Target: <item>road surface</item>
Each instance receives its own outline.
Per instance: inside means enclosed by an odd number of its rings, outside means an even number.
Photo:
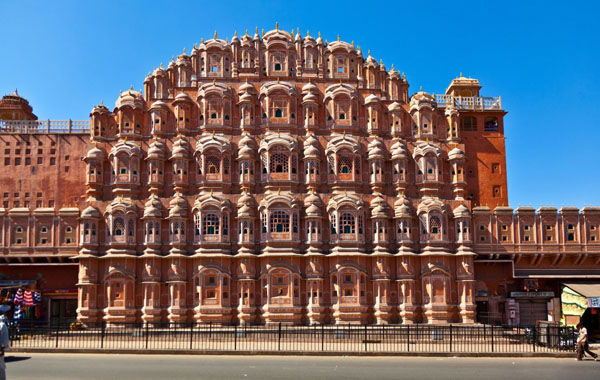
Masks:
[[[203,380],[240,379],[244,380],[299,379],[305,380],[314,379],[322,380],[337,379],[351,380],[416,379],[440,379],[483,380],[500,379],[504,380],[521,379],[533,380],[538,379],[600,379],[600,362],[590,361],[578,362],[574,359],[540,358],[473,358],[433,357],[355,357],[244,356],[235,356],[98,354],[47,354],[7,353],[7,378],[11,380],[113,380],[175,380],[186,379]]]

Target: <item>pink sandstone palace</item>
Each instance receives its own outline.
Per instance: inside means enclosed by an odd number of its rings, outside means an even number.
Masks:
[[[391,65],[389,69],[355,44],[276,29],[265,33],[206,40],[145,76],[143,91],[124,90],[111,110],[102,103],[92,108],[90,121],[38,121],[27,101],[15,92],[0,101],[0,198],[0,278],[5,284],[41,290],[44,300],[39,318],[75,318],[81,322],[215,322],[229,324],[402,323],[473,323],[491,318],[510,324],[527,324],[540,319],[560,320],[562,284],[600,277],[600,208],[508,207],[503,111],[500,98],[481,97],[479,80],[461,76],[452,80],[444,95],[433,95],[421,90],[410,95],[408,80]]]

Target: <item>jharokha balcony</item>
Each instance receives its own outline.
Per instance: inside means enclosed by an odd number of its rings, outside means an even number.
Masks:
[[[443,108],[447,107],[449,104],[453,104],[456,109],[463,110],[483,111],[490,110],[502,110],[501,101],[501,97],[480,97],[472,96],[468,97],[448,95],[439,95],[435,95],[435,100],[438,107]]]

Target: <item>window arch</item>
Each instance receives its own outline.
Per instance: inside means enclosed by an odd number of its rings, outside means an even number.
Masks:
[[[276,151],[270,155],[270,173],[288,173],[289,171],[288,162],[289,158],[288,153],[280,151]]]
[[[113,235],[117,236],[121,236],[125,234],[125,225],[123,219],[119,217],[114,220],[113,227]]]
[[[208,213],[203,216],[202,221],[202,235],[219,235],[220,231],[219,216],[214,213]]]
[[[356,231],[356,226],[355,217],[352,213],[348,212],[343,212],[340,217],[340,225],[341,233],[344,234],[354,234]]]

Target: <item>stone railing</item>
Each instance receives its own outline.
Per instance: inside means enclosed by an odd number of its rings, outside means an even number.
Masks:
[[[458,97],[450,95],[437,95],[436,93],[435,98],[438,107],[445,108],[447,104],[452,103],[457,109],[468,110],[474,110],[478,111],[485,110],[502,110],[501,101],[501,97]]]
[[[54,133],[61,134],[86,134],[90,133],[90,120],[68,120],[0,120],[0,133],[29,134],[37,134],[41,133],[46,134],[50,134]]]

